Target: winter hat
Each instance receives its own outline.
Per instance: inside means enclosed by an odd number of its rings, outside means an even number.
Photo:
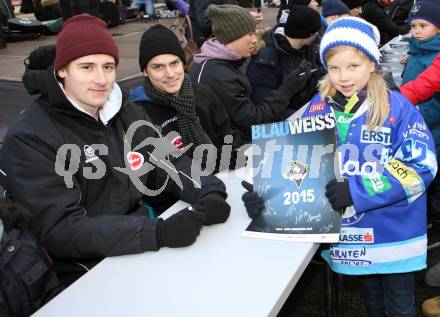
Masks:
[[[324,17],[331,16],[346,14],[350,14],[350,9],[340,0],[325,0],[322,6],[322,14]]]
[[[178,56],[182,61],[185,65],[185,54],[182,48],[176,35],[168,28],[160,24],[156,24],[144,32],[141,39],[139,47],[139,65],[142,72],[150,60],[156,56],[163,54],[170,54]]]
[[[284,27],[284,34],[290,38],[303,39],[310,37],[314,33],[318,32],[321,27],[321,19],[319,13],[313,9],[306,6],[295,5],[291,9],[286,23]]]
[[[80,14],[72,17],[63,23],[62,31],[57,35],[56,50],[56,55],[54,63],[54,69],[57,71],[68,64],[72,61],[81,57],[94,54],[106,54],[114,57],[116,64],[119,64],[119,51],[110,33],[108,32],[106,23],[102,20],[87,14]]]
[[[231,43],[247,34],[256,31],[256,21],[246,9],[236,5],[210,5],[206,11],[207,16],[210,20],[212,24],[212,33],[220,43],[225,44]]]
[[[440,28],[440,0],[418,0],[413,6],[410,11],[408,19],[408,24],[411,24],[411,21],[415,19],[422,19],[427,21],[433,24],[438,28]]]
[[[343,4],[344,2],[350,10],[355,8],[360,7],[363,5],[365,0],[342,0]]]
[[[378,47],[380,40],[380,34],[377,27],[358,17],[342,17],[334,22],[329,26],[324,34],[320,44],[320,55],[322,63],[327,70],[326,56],[329,49],[333,47],[342,45],[355,47],[363,52],[367,56],[377,65],[380,63],[380,58],[381,54]]]

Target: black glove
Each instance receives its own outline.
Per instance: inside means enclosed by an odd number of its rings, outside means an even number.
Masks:
[[[245,181],[242,181],[242,185],[247,191],[242,195],[242,199],[246,208],[246,210],[250,218],[254,219],[258,217],[264,209],[264,202],[262,198],[255,192],[253,190],[253,185]]]
[[[224,223],[228,218],[230,213],[230,206],[225,200],[224,196],[218,192],[211,192],[199,199],[193,206],[196,211],[203,212],[206,216],[206,220],[202,223],[205,225],[211,225],[220,223]]]
[[[335,179],[333,179],[327,183],[325,195],[328,199],[332,207],[336,211],[340,211],[344,208],[353,205],[353,201],[350,192],[348,180],[345,177],[343,182],[339,182]]]
[[[306,85],[311,76],[311,63],[305,60],[303,60],[298,67],[287,76],[285,77],[283,82],[278,89],[282,90],[286,93],[290,93],[290,96],[292,96],[303,89]]]
[[[206,215],[203,213],[185,208],[165,220],[158,219],[156,231],[157,240],[159,247],[167,246],[168,247],[181,247],[188,246],[194,243],[201,230],[203,223],[206,219]]]

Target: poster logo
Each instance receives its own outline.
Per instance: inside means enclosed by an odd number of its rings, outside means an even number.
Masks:
[[[287,179],[295,183],[298,189],[300,188],[307,174],[308,170],[306,165],[298,161],[291,161],[289,168],[285,171],[282,173],[283,178]]]

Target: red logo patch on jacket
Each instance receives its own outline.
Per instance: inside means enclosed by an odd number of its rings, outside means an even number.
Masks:
[[[183,140],[181,136],[179,136],[181,135],[177,136],[170,142],[179,149],[181,150],[184,146]]]
[[[137,152],[131,152],[131,151],[127,153],[127,161],[130,167],[133,171],[139,170],[142,166],[144,162],[144,157],[141,153]]]

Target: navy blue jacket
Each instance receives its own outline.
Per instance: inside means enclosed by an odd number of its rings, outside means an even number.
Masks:
[[[287,76],[298,67],[302,60],[306,59],[312,63],[312,69],[319,69],[312,75],[312,79],[305,88],[291,98],[289,107],[292,112],[297,110],[310,100],[316,92],[316,86],[319,79],[323,76],[325,72],[319,61],[319,50],[318,43],[314,43],[309,47],[304,47],[299,50],[293,49],[288,42],[286,38],[279,34],[275,34],[275,29],[263,36],[266,46],[259,50],[259,54],[252,57],[247,69],[246,75],[252,87],[252,91],[251,98],[254,103],[258,103],[268,97],[272,92],[279,87]]]

